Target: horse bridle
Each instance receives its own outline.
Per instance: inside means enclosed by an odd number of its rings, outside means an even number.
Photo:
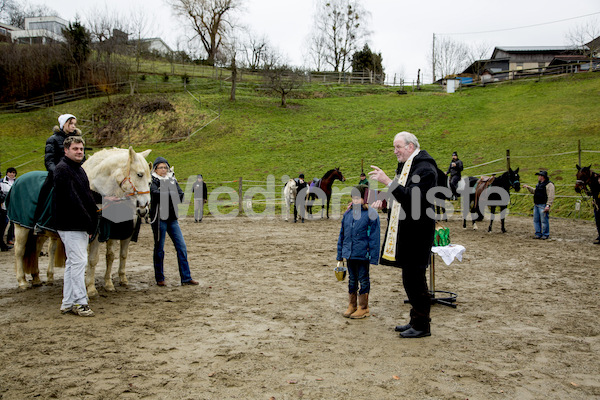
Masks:
[[[149,191],[139,191],[136,187],[135,185],[130,178],[130,176],[128,176],[123,179],[119,185],[121,189],[125,192],[127,191],[122,187],[125,182],[129,182],[133,191],[130,193],[125,193],[125,196],[133,196],[143,194],[147,194],[151,192]]]

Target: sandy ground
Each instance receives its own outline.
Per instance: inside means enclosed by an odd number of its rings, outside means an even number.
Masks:
[[[590,221],[551,219],[552,241],[532,240],[531,218],[508,216],[506,233],[463,230],[457,220],[449,221],[452,241],[466,246],[463,262],[446,266],[438,259],[436,271],[436,289],[458,292],[458,307],[432,306],[432,337],[414,340],[402,339],[392,330],[396,324],[407,321],[409,306],[405,305],[400,270],[380,265],[371,269],[371,318],[351,321],[340,316],[347,306],[347,282],[337,282],[333,273],[339,219],[292,224],[277,220],[252,221],[241,216],[230,222],[208,218],[199,225],[188,219],[181,221],[188,247],[193,277],[202,283],[197,287],[180,287],[173,247],[167,247],[167,288],[156,287],[153,279],[151,229],[144,224],[139,242],[131,246],[128,264],[129,287],[109,293],[100,288],[100,296],[89,303],[97,314],[93,319],[59,314],[63,270],[57,270],[55,285],[20,291],[13,273],[13,252],[0,253],[0,398],[153,399],[398,399],[600,399],[600,349],[599,288],[600,246],[591,244],[596,230]],[[101,265],[96,283],[101,287],[104,269]],[[42,258],[43,280],[48,258]]]

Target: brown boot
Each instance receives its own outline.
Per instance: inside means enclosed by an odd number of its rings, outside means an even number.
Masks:
[[[366,294],[359,295],[358,298],[358,302],[359,306],[357,310],[349,316],[351,317],[349,318],[356,319],[361,319],[369,316],[368,299],[368,293],[364,293]]]
[[[349,318],[357,309],[357,294],[356,292],[354,293],[349,293],[349,304],[348,308],[343,314],[344,318]]]

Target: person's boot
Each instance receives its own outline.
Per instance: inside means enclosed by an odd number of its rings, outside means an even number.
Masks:
[[[368,299],[368,293],[364,293],[366,294],[359,295],[358,298],[358,308],[355,312],[350,315],[350,318],[355,319],[361,319],[369,316]]]
[[[349,293],[349,303],[348,308],[343,314],[344,318],[349,318],[357,309],[357,293],[355,292],[353,293]]]

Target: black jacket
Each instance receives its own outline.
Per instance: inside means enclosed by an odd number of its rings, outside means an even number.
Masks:
[[[184,194],[177,181],[172,175],[162,179],[156,177],[153,173],[150,189],[151,201],[150,214],[153,220],[157,225],[160,220],[172,221],[177,219],[176,207],[183,201]],[[161,200],[166,200],[167,202],[161,204]]]
[[[390,265],[398,267],[426,267],[428,264],[435,231],[435,219],[433,219],[434,206],[426,199],[426,195],[429,190],[437,185],[437,165],[434,159],[425,151],[421,150],[414,158],[406,186],[394,185],[390,188],[390,199],[389,212],[391,212],[394,201],[400,201],[405,215],[400,217],[397,236],[396,261],[391,261],[381,258],[380,263],[386,265]],[[418,199],[420,204],[413,204],[413,191],[420,191],[418,196],[414,195]],[[421,180],[416,184],[411,178],[417,174]],[[381,255],[383,255],[389,224],[384,239]],[[418,212],[416,218],[411,211],[413,206],[418,208],[413,212]],[[398,163],[398,171],[402,170],[403,163]],[[426,215],[429,209],[430,215]]]
[[[449,173],[451,177],[457,176],[460,177],[463,169],[463,163],[461,160],[457,159],[456,161],[451,161],[448,169],[447,174]],[[452,167],[452,163],[456,163],[456,166]]]
[[[45,164],[46,168],[49,172],[53,172],[58,164],[64,156],[64,148],[63,143],[67,136],[81,136],[81,132],[79,129],[75,129],[74,133],[72,135],[68,135],[61,129],[56,125],[53,130],[53,135],[48,138],[46,142],[45,149]]]
[[[55,222],[55,226],[57,230],[71,231],[85,231],[89,234],[93,234],[96,230],[97,226],[98,210],[90,186],[88,178],[80,163],[73,161],[65,156],[56,166],[54,172],[53,215]]]

